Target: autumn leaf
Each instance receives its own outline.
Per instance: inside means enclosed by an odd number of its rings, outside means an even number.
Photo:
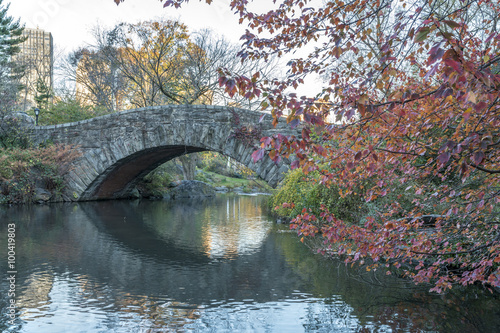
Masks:
[[[368,95],[364,94],[360,96],[358,100],[358,103],[361,104],[365,105],[369,103],[369,99]]]
[[[297,127],[299,125],[300,121],[300,120],[296,118],[289,122],[290,127],[293,129]]]
[[[342,49],[339,47],[337,46],[333,48],[332,53],[337,59],[340,58],[340,57],[342,53]]]
[[[484,152],[480,151],[473,153],[473,160],[476,165],[480,165],[483,160],[485,156]]]
[[[354,160],[355,158],[355,161],[359,161],[361,159],[362,153],[363,152],[359,151],[356,153]]]
[[[430,32],[431,31],[429,27],[422,27],[417,33],[415,36],[414,42],[417,43],[423,42],[426,39]]]
[[[253,162],[255,163],[263,158],[265,150],[262,148],[253,152],[251,156],[252,156]]]
[[[500,39],[495,22],[474,18],[487,7],[490,17],[500,17],[500,11],[495,0],[473,1],[464,6],[462,2],[447,2],[445,6],[429,6],[416,2],[393,6],[374,0],[345,4],[333,1],[318,2],[315,9],[305,9],[303,0],[292,0],[279,3],[270,2],[268,11],[257,12],[245,1],[230,1],[230,8],[249,29],[242,37],[241,60],[265,61],[274,57],[293,56],[283,77],[271,77],[262,82],[224,82],[227,94],[248,99],[258,99],[256,91],[262,91],[262,99],[255,104],[263,110],[272,105],[272,129],[279,134],[251,155],[254,161],[262,159],[267,148],[272,159],[293,157],[290,168],[303,177],[304,187],[314,183],[339,192],[334,209],[344,204],[352,214],[342,218],[329,212],[326,203],[331,200],[316,193],[304,208],[299,197],[294,225],[302,233],[301,242],[317,233],[312,222],[321,229],[325,247],[335,248],[338,254],[353,254],[346,259],[351,262],[371,258],[366,270],[375,270],[380,262],[397,263],[403,275],[418,283],[433,283],[433,291],[442,292],[456,285],[480,284],[494,286],[500,283],[487,265],[499,265],[500,249],[496,240],[498,226],[484,221],[495,221],[500,195],[497,188],[500,181],[500,121],[498,117],[500,88],[497,64]],[[305,97],[294,94],[319,76],[326,82]],[[450,219],[433,221],[430,226],[419,217],[448,215]],[[322,202],[321,218],[313,219],[314,201]],[[290,126],[281,126],[282,115],[295,111],[287,120]],[[299,135],[287,135],[299,124],[304,125]],[[180,6],[186,0],[167,0],[171,6]],[[237,73],[224,73],[224,78],[238,78]],[[352,207],[348,206],[358,195],[361,199]],[[381,213],[375,217],[366,215],[373,211]],[[401,263],[417,263],[410,268]]]
[[[452,29],[461,27],[461,25],[453,21],[449,20],[445,20],[441,21],[448,25]]]
[[[442,164],[444,164],[448,162],[451,156],[450,152],[445,152],[441,153],[438,157],[438,161]]]

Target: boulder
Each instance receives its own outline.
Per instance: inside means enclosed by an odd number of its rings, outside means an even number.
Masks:
[[[215,187],[215,191],[217,192],[221,192],[225,193],[229,191],[229,189],[225,186],[221,186],[219,187]]]
[[[15,112],[4,117],[2,120],[7,126],[8,127],[19,127],[23,129],[31,129],[35,127],[35,120],[25,112]]]
[[[213,197],[216,193],[214,188],[210,185],[206,183],[200,181],[192,180],[185,180],[187,181],[182,181],[179,185],[172,189],[169,193],[171,197],[176,199],[183,198]]]
[[[34,193],[33,201],[37,203],[45,203],[49,201],[51,199],[52,195],[50,192],[45,189],[37,187],[35,190],[35,195]]]
[[[175,180],[177,181],[173,181],[168,184],[168,187],[171,188],[179,186],[182,182],[183,181]]]
[[[239,193],[243,192],[243,187],[239,186],[241,187],[237,187],[233,188],[233,190],[231,191],[238,193]]]
[[[131,199],[137,199],[141,198],[141,195],[138,189],[136,188],[135,188],[130,192],[129,197]]]

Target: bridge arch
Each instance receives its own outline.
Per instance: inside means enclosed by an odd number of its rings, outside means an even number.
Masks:
[[[236,138],[233,134],[236,127],[248,125],[257,125],[263,113],[235,108],[201,105],[166,105],[124,111],[78,122],[35,128],[33,138],[36,144],[48,141],[61,144],[76,146],[82,155],[73,162],[72,167],[65,179],[66,187],[65,199],[81,201],[128,197],[140,180],[151,171],[166,161],[184,154],[205,151],[218,152],[232,158],[253,170],[264,180],[274,187],[278,184],[289,167],[286,161],[276,164],[267,156],[255,164],[250,156],[255,149]],[[299,135],[282,124],[273,129],[270,121],[264,121],[259,124],[263,137],[278,133]],[[235,118],[240,123],[235,126]]]

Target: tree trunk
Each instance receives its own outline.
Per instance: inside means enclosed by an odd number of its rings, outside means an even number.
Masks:
[[[192,154],[188,155],[184,155],[179,157],[179,161],[181,162],[184,180],[194,180],[195,176],[196,164],[198,160],[198,156],[195,154]]]

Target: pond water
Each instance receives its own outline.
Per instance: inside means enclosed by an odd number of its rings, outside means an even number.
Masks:
[[[224,196],[203,200],[181,201],[111,201],[0,208],[0,332],[329,332],[500,332],[500,298],[478,289],[458,290],[443,296],[432,294],[405,281],[372,272],[363,272],[313,254],[287,227],[274,224],[263,208],[263,196]],[[8,265],[8,235],[8,224],[15,224],[15,258],[13,268]],[[16,310],[9,309],[11,292],[15,292]],[[9,281],[11,268],[15,269],[15,291]]]

